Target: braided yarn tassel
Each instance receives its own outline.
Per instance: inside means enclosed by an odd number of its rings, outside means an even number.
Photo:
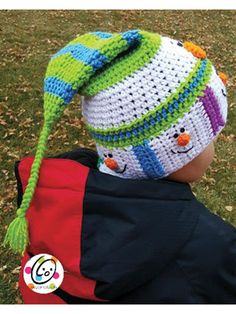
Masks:
[[[47,139],[50,132],[51,127],[51,123],[45,121],[40,135],[34,161],[32,165],[31,171],[29,179],[23,198],[20,208],[17,211],[17,216],[10,224],[7,231],[3,244],[5,247],[8,243],[14,252],[23,254],[29,242],[28,227],[28,223],[26,218],[26,214],[27,210],[30,205],[35,189],[38,180],[40,167],[46,148]]]

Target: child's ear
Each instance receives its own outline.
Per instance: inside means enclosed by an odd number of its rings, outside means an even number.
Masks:
[[[225,73],[221,72],[218,72],[218,75],[222,81],[225,86],[226,86],[228,81],[228,77]]]

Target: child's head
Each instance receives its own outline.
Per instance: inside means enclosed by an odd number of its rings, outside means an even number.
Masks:
[[[212,141],[200,154],[184,166],[178,170],[170,174],[167,178],[171,180],[182,182],[189,182],[189,183],[200,180],[209,166],[213,160],[215,150],[214,149],[214,142]]]

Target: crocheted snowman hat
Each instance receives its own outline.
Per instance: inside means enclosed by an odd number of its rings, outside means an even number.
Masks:
[[[17,217],[9,226],[3,245],[9,243],[13,250],[23,253],[29,242],[26,213],[32,199],[37,182],[41,163],[45,152],[47,139],[55,122],[61,115],[76,93],[83,95],[82,111],[87,123],[88,130],[96,142],[98,152],[100,156],[98,166],[101,171],[125,178],[161,178],[182,167],[199,154],[209,144],[225,125],[227,113],[226,89],[223,83],[226,79],[225,74],[218,76],[215,69],[202,49],[191,43],[182,43],[153,33],[141,30],[132,30],[121,33],[92,32],[77,37],[52,57],[47,68],[44,84],[44,122],[30,176],[21,205],[17,212]]]
[[[206,58],[206,54],[200,47],[188,42],[184,43],[154,34],[144,33],[144,37],[140,41],[140,45],[129,53],[118,58],[106,69],[91,80],[82,90],[82,112],[87,121],[87,125],[91,135],[95,140],[98,153],[100,157],[98,167],[100,171],[113,175],[125,178],[159,178],[167,176],[185,165],[202,152],[206,147],[222,129],[225,125],[227,113],[227,103],[225,85],[225,76],[222,72],[219,77],[210,61]]]

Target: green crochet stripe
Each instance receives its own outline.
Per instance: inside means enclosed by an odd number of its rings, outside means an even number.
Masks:
[[[49,122],[49,121],[52,122],[58,118],[60,117],[65,108],[64,105],[64,101],[61,97],[45,92],[44,95],[44,114],[45,120]]]
[[[90,34],[86,36],[82,36],[70,42],[67,46],[70,46],[76,44],[81,44],[88,48],[90,48],[94,49],[98,51],[108,59],[108,61],[113,59],[115,57],[120,53],[128,48],[129,46],[128,42],[124,39],[123,40],[122,35],[118,34],[116,36],[116,34],[111,37],[104,40],[92,34]]]
[[[73,45],[76,44],[81,44],[89,48],[94,49],[100,50],[100,48],[106,44],[110,45],[110,43],[114,41],[114,36],[117,36],[118,40],[122,38],[121,37],[118,33],[112,33],[112,37],[108,38],[100,38],[94,34],[88,33],[87,34],[80,36],[79,36],[70,42],[67,46]]]
[[[205,75],[201,81],[198,87],[191,96],[188,97],[186,101],[181,104],[181,107],[176,110],[171,114],[168,114],[168,116],[165,120],[150,127],[150,129],[145,131],[137,137],[132,137],[127,139],[107,142],[109,141],[101,140],[96,138],[96,142],[106,147],[111,149],[117,147],[126,147],[130,145],[138,145],[142,143],[144,139],[148,139],[153,136],[157,136],[166,131],[171,125],[176,123],[179,118],[183,117],[186,112],[188,112],[191,107],[195,102],[197,97],[204,95],[203,91],[209,81],[210,76],[212,71],[212,66],[211,61],[207,60]],[[198,60],[195,65],[193,70],[188,77],[184,83],[183,81],[174,94],[170,95],[162,104],[146,114],[141,118],[137,119],[129,124],[124,124],[117,128],[114,127],[104,130],[97,128],[95,128],[87,124],[86,127],[91,134],[95,133],[101,135],[110,135],[119,134],[119,132],[126,132],[130,131],[134,128],[143,125],[144,121],[152,116],[155,117],[157,113],[160,113],[162,109],[166,107],[169,103],[175,99],[177,100],[184,89],[191,81],[196,74],[201,65],[201,60]]]
[[[87,65],[81,61],[75,59],[69,54],[71,53],[67,53],[62,55],[61,55],[56,58],[49,63],[45,76],[45,79],[52,76],[62,80],[66,83],[67,83],[71,84],[72,88],[76,89],[84,83],[84,81],[88,80],[93,72],[93,70],[92,66],[88,65]],[[62,69],[62,65],[65,70],[63,72]],[[68,67],[68,70],[65,69]]]
[[[161,36],[157,34],[153,33],[149,33],[144,31],[139,31],[142,38],[139,45],[123,56],[118,57],[108,65],[110,66],[105,66],[103,70],[95,76],[93,78],[86,86],[86,83],[79,92],[83,95],[88,96],[94,96],[99,92],[106,89],[119,82],[127,76],[133,74],[134,72],[142,67],[151,60],[160,48],[161,40]]]

